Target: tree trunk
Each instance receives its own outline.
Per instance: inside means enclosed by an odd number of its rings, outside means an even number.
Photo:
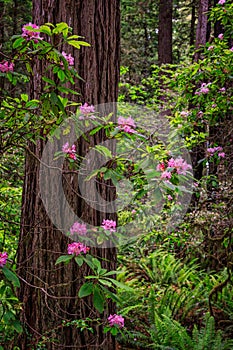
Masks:
[[[108,334],[103,335],[103,326],[98,326],[97,321],[93,334],[88,331],[82,331],[74,326],[63,326],[63,320],[67,322],[88,317],[95,319],[99,317],[105,321],[109,314],[114,312],[114,305],[110,302],[102,315],[98,314],[93,308],[89,299],[79,299],[76,294],[84,281],[84,277],[87,273],[87,267],[80,269],[75,263],[55,266],[55,262],[59,255],[66,254],[69,239],[56,228],[50,220],[41,200],[39,184],[39,163],[45,144],[45,140],[37,140],[35,144],[30,142],[25,164],[25,176],[23,192],[21,226],[20,240],[18,252],[18,271],[21,281],[19,296],[23,304],[22,321],[27,328],[27,332],[20,338],[20,345],[22,349],[32,349],[40,342],[46,345],[46,349],[56,350],[65,348],[76,349],[97,349],[110,350],[115,349],[115,340]],[[119,43],[120,39],[119,0],[114,0],[107,2],[103,0],[87,0],[83,1],[65,0],[38,1],[33,0],[33,22],[37,24],[65,22],[74,29],[74,33],[85,37],[85,41],[90,43],[91,47],[69,52],[75,57],[75,67],[84,81],[80,81],[77,88],[80,92],[82,101],[94,104],[117,102],[117,97],[119,73]],[[80,203],[71,191],[66,194],[76,213],[81,212],[83,218],[93,225],[100,225],[105,213],[91,210],[86,203]],[[105,266],[109,271],[116,268],[116,251],[114,247],[110,249],[94,249],[93,252],[99,256],[106,259]],[[36,98],[40,95],[42,83],[41,77],[44,67],[37,63],[31,94],[31,98]],[[98,134],[93,142],[97,143],[103,141],[104,135]],[[49,192],[51,178],[44,180]],[[87,150],[85,144],[79,147],[84,154]],[[54,198],[54,204],[59,203],[59,198]],[[111,197],[111,193],[106,193],[105,196]]]
[[[191,7],[191,16],[190,33],[190,46],[193,46],[194,45],[195,37],[195,29],[196,13],[196,0],[194,0],[193,2],[192,0]]]
[[[158,44],[158,61],[159,65],[163,64],[172,63],[172,7],[173,3],[172,0],[160,0],[159,5],[159,23]]]
[[[199,1],[198,14],[198,22],[196,32],[196,40],[195,47],[196,51],[194,56],[194,60],[197,62],[200,59],[201,55],[202,47],[206,45],[207,39],[207,31],[208,19],[207,14],[209,7],[209,0],[201,0]]]

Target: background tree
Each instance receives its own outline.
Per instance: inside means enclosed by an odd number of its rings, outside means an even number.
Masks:
[[[48,349],[55,349],[59,347],[68,346],[85,349],[115,349],[115,343],[110,335],[104,335],[102,327],[97,325],[93,335],[89,332],[79,333],[74,326],[62,327],[62,320],[69,321],[75,319],[97,318],[99,314],[93,311],[93,307],[82,301],[79,305],[77,294],[87,271],[78,269],[77,264],[55,268],[55,261],[62,252],[66,252],[68,240],[52,223],[46,213],[41,200],[38,180],[39,176],[39,161],[45,145],[44,134],[42,139],[29,143],[26,157],[22,209],[20,239],[18,253],[18,271],[22,281],[19,296],[24,305],[22,313],[22,321],[26,325],[28,337],[24,334],[20,341],[21,346],[26,349],[28,343],[36,344],[46,335],[44,342]],[[80,101],[95,104],[111,102],[116,102],[118,82],[120,29],[119,24],[119,0],[109,2],[101,1],[97,3],[93,0],[80,2],[76,1],[53,1],[49,3],[33,1],[33,22],[39,25],[46,22],[56,23],[64,21],[68,23],[78,35],[85,36],[85,40],[91,44],[91,48],[73,52],[76,67],[83,80],[76,86],[80,93]],[[35,62],[34,69],[33,83],[31,87],[30,98],[37,98],[41,93],[44,85],[42,74],[46,68],[42,66],[41,62]],[[86,214],[81,217],[94,225],[99,225],[101,220],[100,213],[90,214],[87,208],[73,200],[73,207],[76,213],[82,208]],[[115,249],[104,249],[93,252],[106,259],[105,265],[109,269],[114,269],[116,261]],[[114,312],[110,303],[109,308],[100,316],[106,319],[109,314]],[[100,141],[97,137],[96,142]],[[58,197],[55,201],[59,201]]]
[[[198,21],[197,25],[196,34],[195,49],[196,49],[194,58],[196,62],[200,58],[201,52],[201,51],[205,45],[208,39],[207,36],[208,30],[207,32],[208,26],[208,16],[209,4],[209,0],[200,0],[198,6]]]
[[[159,5],[159,18],[158,39],[158,61],[159,65],[168,63],[172,63],[172,14],[173,4],[172,0],[167,1],[163,0],[160,0]]]

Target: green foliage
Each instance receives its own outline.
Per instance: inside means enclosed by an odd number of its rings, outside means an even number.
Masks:
[[[0,335],[1,333],[0,340],[0,344],[3,344],[13,337],[15,333],[23,333],[23,328],[18,318],[18,316],[21,306],[18,299],[15,295],[15,291],[20,285],[19,279],[15,273],[7,267],[3,266],[0,270],[0,277],[3,277],[0,283]]]

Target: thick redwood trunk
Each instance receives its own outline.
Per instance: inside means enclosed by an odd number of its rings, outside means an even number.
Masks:
[[[45,336],[44,342],[49,350],[65,349],[67,347],[71,349],[97,349],[110,350],[115,349],[115,341],[111,336],[103,334],[103,326],[96,326],[93,334],[87,331],[82,332],[73,326],[63,327],[62,320],[69,321],[86,317],[95,318],[100,317],[106,321],[109,314],[114,312],[111,302],[102,315],[97,314],[89,301],[78,299],[77,292],[84,281],[84,277],[87,272],[86,268],[78,269],[77,265],[72,263],[67,266],[55,265],[56,259],[62,254],[66,254],[68,239],[51,222],[42,204],[39,185],[39,162],[37,158],[41,157],[45,144],[44,140],[38,140],[35,145],[31,142],[26,157],[22,210],[21,231],[18,255],[18,271],[21,278],[21,286],[19,296],[23,304],[22,320],[27,327],[28,337],[24,335],[20,340],[20,348],[25,349],[31,349]],[[80,91],[80,100],[94,104],[116,102],[117,98],[119,67],[119,0],[114,0],[107,2],[103,0],[87,0],[83,1],[65,0],[38,1],[33,0],[33,22],[37,24],[48,22],[57,23],[63,21],[73,28],[75,33],[84,37],[91,47],[69,52],[75,57],[75,65],[84,82],[80,82],[76,89]],[[82,211],[82,218],[94,225],[98,225],[102,219],[103,214],[95,212],[89,217],[88,206],[75,199],[72,191],[66,194],[76,213]],[[116,263],[116,249],[97,249],[94,252],[107,260],[105,264],[108,270],[115,269]],[[32,97],[37,97],[41,90],[41,74],[43,67],[36,65],[37,73],[34,77]],[[95,137],[95,142],[100,142],[104,136],[100,134]],[[49,188],[51,179],[45,179],[45,185]],[[59,202],[59,198],[54,198],[55,204]],[[86,145],[81,149],[86,153]],[[105,193],[105,196],[111,197],[111,194]]]

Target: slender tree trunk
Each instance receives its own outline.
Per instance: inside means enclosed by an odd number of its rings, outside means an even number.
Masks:
[[[75,349],[96,349],[111,350],[115,349],[115,342],[111,335],[103,335],[103,327],[96,325],[93,333],[86,331],[82,332],[74,326],[64,327],[62,322],[76,319],[95,318],[99,317],[105,321],[109,314],[114,312],[114,306],[111,302],[101,316],[95,311],[89,300],[78,299],[77,294],[87,272],[87,268],[77,268],[77,264],[72,263],[67,266],[55,266],[55,262],[59,255],[66,254],[68,238],[57,229],[50,220],[43,205],[40,194],[39,181],[39,163],[45,144],[45,140],[37,140],[35,144],[29,143],[29,151],[26,156],[24,185],[23,192],[21,228],[20,240],[18,252],[18,270],[21,281],[19,296],[23,304],[22,317],[22,322],[26,325],[28,334],[24,334],[20,340],[21,349],[33,349],[40,340],[45,344],[47,349],[55,350],[64,348]],[[67,23],[79,35],[84,36],[86,41],[90,43],[92,47],[68,52],[74,55],[76,68],[84,81],[80,81],[77,87],[81,94],[82,102],[97,104],[117,101],[117,97],[119,73],[119,39],[120,35],[119,12],[119,0],[114,0],[107,2],[103,0],[87,0],[83,1],[65,0],[38,1],[33,0],[33,22],[37,24],[48,22],[57,23],[62,21]],[[87,204],[81,202],[75,198],[74,194],[71,189],[67,194],[68,199],[76,213],[81,213],[83,219],[94,225],[100,225],[105,214],[90,209]],[[105,266],[109,271],[116,268],[116,249],[93,249],[94,253],[106,259]],[[41,77],[44,68],[37,62],[31,94],[32,99],[38,97],[43,83]],[[101,142],[105,135],[98,134],[93,142]],[[84,154],[87,150],[85,145],[79,145],[80,152]],[[49,191],[51,179],[45,179],[45,185]],[[59,203],[59,198],[54,198],[54,204]],[[106,198],[112,195],[105,193]]]
[[[207,14],[209,6],[209,0],[199,0],[198,15],[198,22],[196,32],[196,38],[195,47],[196,51],[194,56],[194,60],[197,61],[200,59],[201,55],[202,47],[206,44],[207,40],[207,29],[208,19]]]
[[[191,7],[191,17],[190,34],[190,46],[193,46],[194,45],[195,37],[195,29],[196,13],[196,0],[194,0],[193,2],[192,0]]]
[[[158,61],[159,65],[168,63],[172,63],[172,7],[173,3],[172,0],[160,0],[159,5],[159,23],[158,44]]]

